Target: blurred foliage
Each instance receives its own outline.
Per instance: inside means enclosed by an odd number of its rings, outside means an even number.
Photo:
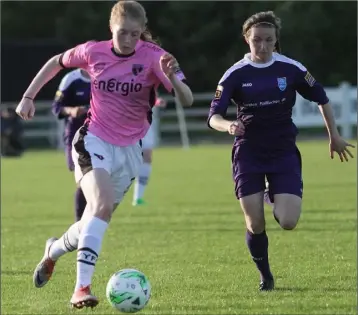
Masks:
[[[194,91],[207,91],[214,90],[218,81],[224,72],[247,52],[248,48],[241,35],[242,24],[249,16],[259,11],[272,10],[281,17],[283,26],[281,40],[284,54],[301,62],[326,86],[334,86],[345,80],[356,85],[357,79],[357,2],[331,1],[326,2],[266,1],[258,2],[250,1],[246,2],[160,1],[143,1],[149,20],[149,28],[160,41],[163,47],[177,57]],[[2,41],[8,42],[21,41],[55,41],[69,47],[91,39],[101,40],[110,38],[108,22],[110,9],[114,1],[98,1],[24,2],[2,2]]]

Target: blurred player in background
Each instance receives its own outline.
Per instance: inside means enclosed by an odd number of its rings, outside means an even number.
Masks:
[[[64,141],[66,158],[68,168],[72,173],[74,170],[74,165],[72,157],[72,141],[78,129],[84,124],[89,106],[90,102],[90,78],[88,73],[81,69],[76,69],[66,74],[63,78],[56,93],[55,99],[52,105],[52,111],[57,118],[65,121]],[[78,187],[75,193],[75,220],[79,222],[86,206],[86,200],[82,191],[81,187]]]
[[[220,80],[210,110],[208,121],[209,127],[236,136],[232,152],[232,169],[236,196],[240,201],[245,217],[247,231],[246,240],[251,255],[260,273],[259,291],[269,291],[274,289],[274,278],[270,269],[268,255],[268,238],[266,234],[263,201],[266,176],[269,185],[268,190],[274,203],[273,212],[275,219],[284,230],[291,230],[295,228],[300,218],[303,189],[301,156],[296,144],[297,129],[292,120],[292,111],[296,98],[296,91],[305,98],[318,104],[329,134],[329,147],[331,159],[337,152],[341,161],[348,160],[348,156],[353,157],[348,149],[350,145],[340,137],[329,101],[323,88],[301,63],[280,54],[279,36],[282,22],[271,11],[258,13],[250,17],[243,25],[243,35],[250,48],[250,52],[241,60],[228,69]],[[229,121],[224,118],[231,100],[238,105],[237,121]]]
[[[42,68],[31,83],[18,106],[16,112],[25,120],[31,119],[36,111],[33,101],[40,89],[63,68],[80,68],[86,70],[91,78],[91,97],[90,108],[84,125],[79,129],[74,137],[72,155],[75,166],[75,181],[81,186],[87,202],[86,208],[81,220],[73,224],[59,239],[51,238],[47,240],[43,257],[35,269],[33,279],[35,287],[43,287],[51,278],[55,264],[61,256],[77,249],[77,277],[73,295],[70,302],[74,308],[93,307],[99,303],[98,298],[92,294],[91,286],[95,267],[102,245],[102,241],[114,211],[138,175],[139,169],[143,161],[140,141],[148,131],[150,124],[148,116],[155,101],[157,88],[161,84],[178,99],[183,106],[192,106],[193,96],[189,87],[184,83],[185,77],[176,59],[155,43],[146,27],[147,23],[146,13],[142,5],[135,1],[119,1],[112,8],[109,24],[112,35],[112,40],[86,42],[50,59]]]
[[[155,131],[156,125],[158,122],[156,121],[158,112],[154,113],[154,111],[158,111],[160,107],[161,108],[165,108],[167,104],[165,100],[157,96],[156,102],[153,108],[153,120],[151,125],[146,135],[142,140],[143,159],[143,163],[139,170],[139,176],[136,178],[134,186],[133,200],[132,204],[135,206],[144,204],[144,198],[143,200],[145,190],[148,184],[149,178],[151,174],[152,170],[152,160],[153,150],[157,145],[156,140],[157,142]]]
[[[1,157],[19,157],[23,154],[24,150],[23,135],[24,130],[22,121],[16,114],[15,110],[11,107],[6,107],[1,110]]]

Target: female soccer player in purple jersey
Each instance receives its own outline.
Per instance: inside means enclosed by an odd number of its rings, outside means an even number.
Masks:
[[[258,13],[250,17],[243,25],[243,35],[250,48],[250,52],[241,60],[228,69],[219,82],[210,110],[208,121],[210,127],[222,132],[227,132],[235,137],[232,153],[232,169],[236,196],[240,201],[245,217],[247,231],[246,240],[251,255],[260,273],[259,291],[268,291],[274,289],[274,278],[269,267],[268,252],[268,238],[265,231],[265,224],[263,198],[265,187],[265,176],[268,180],[270,193],[273,197],[274,205],[273,211],[275,219],[285,231],[294,229],[300,217],[303,188],[300,153],[296,145],[297,128],[292,121],[292,109],[295,103],[297,92],[307,99],[317,103],[324,119],[329,135],[329,147],[332,159],[335,151],[342,161],[348,161],[348,156],[353,157],[348,148],[354,146],[344,141],[339,135],[329,101],[323,88],[301,63],[280,54],[279,36],[281,25],[280,21],[271,11]],[[238,105],[237,120],[233,122],[225,119],[227,108],[231,101]]]
[[[56,93],[54,101],[52,104],[52,113],[59,119],[63,119],[65,122],[65,128],[63,138],[68,169],[74,172],[74,163],[72,157],[72,142],[78,129],[84,124],[90,101],[90,78],[87,72],[81,69],[76,69],[66,74],[61,81]],[[77,187],[75,194],[75,205],[74,209],[76,222],[80,220],[86,207],[86,201],[81,187]]]
[[[43,287],[51,277],[56,261],[67,252],[77,249],[77,280],[71,303],[74,308],[93,307],[98,304],[98,299],[91,292],[92,277],[97,259],[100,252],[103,237],[110,221],[113,211],[123,198],[135,178],[142,163],[142,150],[139,142],[145,135],[149,128],[148,114],[154,104],[157,88],[161,83],[169,91],[173,92],[183,106],[192,106],[193,98],[190,88],[183,82],[185,78],[175,58],[152,41],[150,34],[146,29],[147,20],[144,8],[137,1],[119,1],[112,8],[110,19],[110,27],[112,34],[112,40],[96,42],[87,42],[50,59],[34,78],[17,108],[17,113],[25,120],[32,118],[35,111],[33,100],[40,89],[64,67],[81,68],[88,72],[91,78],[91,102],[86,122],[77,132],[74,139],[72,153],[75,166],[75,179],[82,189],[87,201],[86,209],[80,221],[73,224],[60,239],[50,238],[46,243],[44,255],[34,272],[34,283],[36,287]]]

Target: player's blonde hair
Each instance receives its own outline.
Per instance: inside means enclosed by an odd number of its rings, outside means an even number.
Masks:
[[[243,27],[242,33],[245,38],[247,38],[250,34],[251,29],[256,26],[273,27],[275,28],[277,41],[275,45],[276,51],[280,53],[281,52],[281,48],[279,40],[281,27],[281,20],[275,15],[273,11],[267,11],[265,12],[260,12],[255,14],[250,17],[244,22]]]
[[[128,17],[139,22],[143,27],[145,29],[140,38],[141,40],[153,43],[158,44],[152,37],[152,35],[146,26],[148,21],[144,7],[136,1],[132,0],[120,0],[112,7],[109,24],[112,25],[119,20],[124,17]]]

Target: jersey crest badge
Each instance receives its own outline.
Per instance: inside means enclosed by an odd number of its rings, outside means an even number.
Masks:
[[[282,78],[277,78],[277,83],[280,90],[283,91],[285,90],[287,86],[287,82],[286,77],[280,77]]]
[[[136,76],[141,72],[143,71],[144,67],[143,65],[139,64],[133,64],[132,67],[132,73]]]

